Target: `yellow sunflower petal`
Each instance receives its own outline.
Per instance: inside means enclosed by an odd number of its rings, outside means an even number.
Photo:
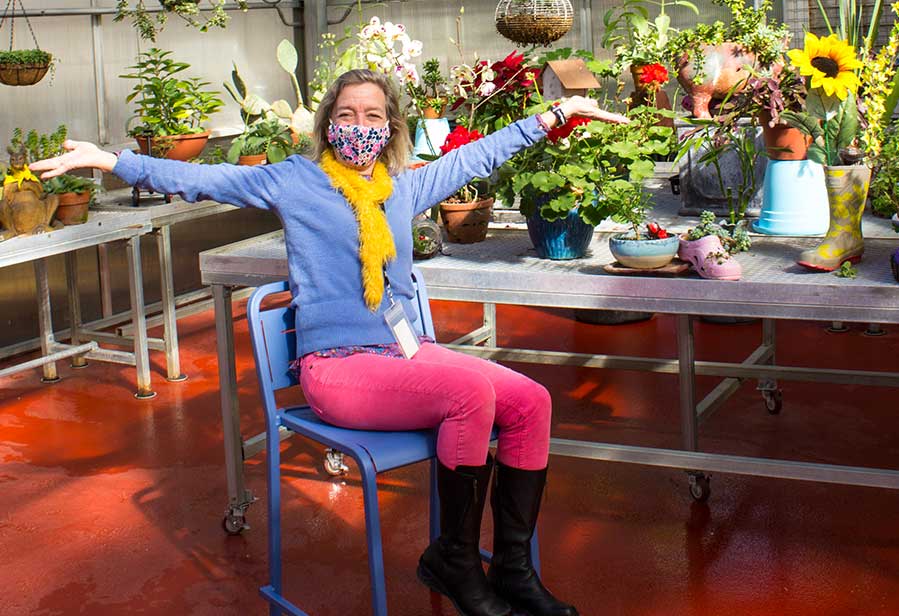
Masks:
[[[807,56],[811,57],[816,56],[819,45],[819,38],[811,32],[806,32],[804,42],[804,51]]]

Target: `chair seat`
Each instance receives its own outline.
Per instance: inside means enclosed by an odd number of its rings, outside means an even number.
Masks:
[[[367,453],[378,473],[436,457],[436,430],[396,431],[382,431],[347,429],[326,423],[307,405],[281,410],[281,420],[283,425],[293,431],[322,442],[331,447],[352,455],[351,448],[353,444]],[[494,425],[490,440],[497,438],[498,430]]]

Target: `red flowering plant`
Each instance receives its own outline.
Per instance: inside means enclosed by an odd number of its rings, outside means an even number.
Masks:
[[[612,124],[575,117],[562,126],[550,130],[545,140],[517,154],[501,168],[497,194],[505,203],[513,203],[516,195],[520,197],[520,209],[526,217],[539,216],[548,221],[564,218],[574,208],[586,223],[596,225],[609,216],[629,222],[637,212],[645,212],[647,196],[642,189],[642,180],[654,174],[654,158],[669,155],[672,128],[656,125],[660,110],[642,105],[627,112],[632,122],[625,124]]]
[[[475,129],[469,130],[461,125],[457,125],[447,137],[440,149],[443,155],[464,145],[481,139],[484,135]],[[470,203],[478,200],[480,192],[478,185],[484,183],[480,179],[466,184],[447,200],[462,203]]]
[[[669,73],[666,67],[658,62],[637,67],[637,74],[638,84],[646,89],[650,92],[656,92],[669,81]]]

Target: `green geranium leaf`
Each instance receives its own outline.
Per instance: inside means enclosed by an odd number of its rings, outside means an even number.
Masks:
[[[655,168],[654,161],[642,159],[632,162],[628,167],[630,174],[630,180],[633,182],[637,182],[649,177],[653,176]]]
[[[579,166],[571,164],[565,164],[560,166],[558,170],[560,175],[566,176],[570,178],[578,178],[582,177],[586,175],[587,171]]]

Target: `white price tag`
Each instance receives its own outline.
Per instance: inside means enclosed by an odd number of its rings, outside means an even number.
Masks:
[[[418,339],[401,303],[394,303],[385,311],[384,316],[385,321],[388,325],[405,358],[410,359],[416,354],[420,347]]]

